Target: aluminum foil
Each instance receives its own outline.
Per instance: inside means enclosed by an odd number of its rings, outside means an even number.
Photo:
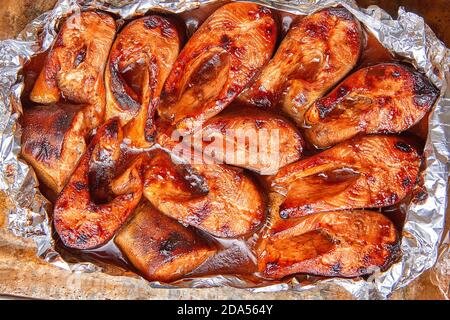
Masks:
[[[424,188],[428,196],[421,204],[411,203],[408,207],[401,246],[403,253],[401,260],[384,272],[378,272],[366,279],[343,279],[335,278],[305,282],[294,277],[282,282],[268,282],[256,283],[234,276],[223,275],[199,278],[183,279],[171,285],[151,282],[152,287],[200,287],[229,286],[243,288],[254,291],[307,290],[313,288],[320,289],[334,285],[342,286],[357,299],[368,299],[387,298],[394,290],[405,286],[435,264],[439,253],[440,272],[444,273],[439,285],[445,291],[448,285],[449,246],[448,241],[442,241],[446,208],[450,151],[450,89],[446,89],[450,81],[449,67],[450,61],[450,51],[434,34],[421,17],[400,8],[397,21],[379,7],[371,6],[366,9],[358,8],[354,2],[349,0],[307,0],[279,1],[253,1],[273,8],[297,14],[308,14],[327,6],[342,5],[354,14],[376,37],[389,50],[408,61],[425,74],[441,91],[441,95],[434,108],[429,121],[429,131],[424,153],[426,167],[423,173]],[[53,9],[31,22],[15,40],[0,41],[0,188],[11,205],[8,216],[8,229],[16,235],[33,239],[37,246],[37,255],[52,264],[73,272],[88,272],[101,271],[100,267],[89,262],[67,263],[56,250],[53,239],[51,219],[48,213],[48,202],[40,193],[37,187],[38,183],[32,168],[19,157],[21,132],[18,119],[22,111],[20,96],[24,86],[21,71],[24,64],[33,56],[48,49],[56,36],[58,26],[63,19],[74,12],[87,9],[97,9],[112,13],[121,18],[126,19],[144,15],[150,10],[163,10],[175,13],[186,11],[214,1],[130,0],[126,1],[60,0]]]

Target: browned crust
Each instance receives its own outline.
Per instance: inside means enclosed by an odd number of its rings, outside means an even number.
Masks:
[[[219,163],[224,163],[251,170],[264,175],[273,174],[280,168],[299,159],[302,155],[304,145],[304,141],[301,134],[292,122],[281,116],[253,108],[239,107],[229,112],[227,110],[205,122],[201,130],[197,131],[194,135],[184,138],[185,143],[192,144],[197,151],[203,151],[203,155],[209,155]],[[199,140],[203,143],[195,143]]]
[[[191,230],[184,227],[175,220],[159,212],[145,200],[136,210],[134,216],[118,234],[114,241],[135,267],[150,281],[154,280],[168,282],[173,281],[192,271],[201,264],[209,257],[214,254],[215,249],[211,247],[201,238]]]

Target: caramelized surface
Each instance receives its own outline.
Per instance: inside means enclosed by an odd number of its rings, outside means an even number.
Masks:
[[[311,142],[318,147],[323,148],[333,145],[361,133],[371,134],[376,133],[397,133],[407,130],[425,116],[437,98],[438,92],[424,76],[415,71],[399,64],[385,63],[361,69],[351,75],[335,88],[331,93],[315,102],[307,112],[305,116],[306,124],[306,135]]]
[[[286,197],[280,207],[280,216],[284,218],[301,216],[317,212],[341,209],[368,208],[375,208],[393,205],[403,199],[412,189],[418,177],[420,158],[416,150],[402,138],[394,136],[373,135],[361,137],[346,141],[316,155],[289,165],[281,169],[272,181],[272,190]]]
[[[264,217],[265,204],[259,189],[249,177],[239,170],[225,165],[211,164],[174,164],[169,155],[161,151],[157,151],[146,169],[145,178],[144,195],[156,208],[165,214],[180,221],[185,224],[196,227],[217,237],[230,238],[236,238],[254,232],[263,221]]]
[[[188,228],[184,227],[175,220],[166,216],[158,211],[146,201],[137,208],[133,217],[121,231],[119,232],[114,241],[131,262],[147,279],[168,282],[173,281],[190,272],[200,265],[215,252],[205,241]]]
[[[189,40],[180,54],[164,86],[161,103],[158,109],[159,115],[176,126],[182,134],[191,133],[205,121],[218,113],[228,105],[244,88],[258,71],[270,58],[274,49],[277,35],[276,25],[270,9],[251,3],[236,2],[224,5],[212,14],[201,26]]]
[[[81,156],[87,147],[84,138],[88,127],[90,127],[83,115],[83,105],[58,105],[38,106],[26,111],[22,118],[22,145],[21,154],[24,159],[33,166],[36,173],[42,182],[49,188],[58,194],[61,191]]]
[[[274,231],[270,231],[264,237],[258,247],[258,270],[267,278],[281,278],[288,275],[299,273],[305,273],[324,276],[353,277],[370,274],[377,270],[385,270],[398,256],[399,252],[398,235],[392,222],[380,213],[364,210],[360,211],[334,211],[314,214],[293,220],[288,227]]]
[[[280,167],[298,160],[301,156],[304,142],[300,133],[292,123],[283,117],[252,108],[239,108],[230,112],[222,113],[206,121],[201,130],[197,131],[193,136],[186,137],[183,141],[192,145],[198,151],[203,151],[204,154],[213,158],[219,163],[224,163],[248,169],[265,175],[276,173]]]
[[[103,121],[105,110],[105,91],[103,77],[103,71],[114,36],[116,27],[114,19],[109,15],[98,12],[83,12],[70,16],[64,23],[61,28],[40,74],[37,79],[30,95],[30,99],[34,102],[42,104],[50,104],[58,102],[63,98],[68,101],[90,105],[86,112],[86,116],[94,127],[98,126]]]
[[[119,117],[122,125],[128,124],[125,128],[125,135],[133,145],[144,147],[149,146],[154,132],[153,119],[155,108],[159,101],[163,85],[175,61],[180,49],[181,41],[178,31],[173,23],[168,19],[161,16],[153,15],[131,21],[120,33],[112,46],[105,74],[106,90],[106,118]]]
[[[281,109],[293,118],[299,126],[303,125],[303,115],[309,106],[349,72],[355,65],[360,55],[362,42],[361,35],[361,28],[358,22],[346,9],[340,7],[336,8],[328,8],[302,18],[298,18],[292,25],[288,33],[281,43],[275,55],[250,87],[240,96],[240,100],[264,109]]]
[[[115,233],[137,206],[142,194],[142,182],[137,169],[126,171],[118,180],[123,181],[122,186],[123,193],[118,195],[112,200],[106,203],[98,204],[91,200],[89,180],[89,166],[94,154],[98,154],[105,163],[114,162],[121,143],[123,134],[119,124],[119,120],[116,118],[109,121],[99,128],[97,133],[92,140],[85,154],[81,157],[80,162],[56,201],[54,208],[54,223],[57,232],[65,246],[78,249],[91,249],[106,243]]]

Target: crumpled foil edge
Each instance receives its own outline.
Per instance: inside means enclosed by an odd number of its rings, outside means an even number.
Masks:
[[[450,81],[450,52],[418,15],[399,9],[397,21],[377,6],[371,6],[366,9],[359,8],[352,0],[273,0],[262,0],[253,2],[297,14],[309,14],[324,7],[339,5],[346,7],[389,50],[408,61],[425,74],[441,91],[440,99],[436,103],[429,121],[429,131],[424,153],[426,168],[422,174],[428,198],[421,204],[411,203],[408,208],[401,245],[403,253],[401,260],[384,272],[378,272],[366,279],[350,279],[332,278],[305,285],[295,277],[281,282],[251,283],[236,276],[222,275],[198,278],[186,278],[169,285],[151,281],[150,286],[167,288],[182,287],[207,287],[228,286],[247,289],[256,292],[269,292],[287,290],[303,291],[331,285],[341,286],[358,299],[386,299],[394,290],[405,286],[435,264],[445,223],[450,153],[450,90],[448,85]],[[135,0],[131,1],[109,0],[59,0],[52,11],[47,12],[31,22],[19,35],[17,39],[0,41],[0,165],[0,190],[4,192],[11,205],[8,214],[8,228],[14,235],[33,239],[37,247],[37,255],[49,263],[72,272],[96,272],[102,270],[91,262],[67,263],[56,250],[52,234],[52,222],[48,212],[48,202],[39,192],[37,179],[31,167],[20,158],[20,148],[21,130],[17,120],[22,112],[20,97],[24,86],[21,71],[24,64],[33,56],[48,49],[55,38],[60,21],[77,10],[95,9],[113,13],[123,19],[143,15],[150,10],[163,10],[175,13],[186,11],[216,0],[180,1]]]

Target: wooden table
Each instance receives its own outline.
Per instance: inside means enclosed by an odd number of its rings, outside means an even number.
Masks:
[[[5,229],[6,219],[5,215],[7,204],[0,203],[0,232],[0,293],[4,298],[13,297],[24,297],[50,299],[351,299],[351,296],[339,287],[330,287],[320,291],[316,290],[305,292],[251,293],[245,290],[229,288],[193,289],[151,289],[143,279],[118,276],[111,276],[100,273],[84,274],[69,273],[46,263],[36,257],[34,245],[31,241],[15,237]],[[43,12],[51,9],[54,4],[55,0],[2,0],[2,7],[0,11],[0,39],[13,38],[30,21]],[[450,46],[450,33],[446,32],[445,21],[450,21],[448,7],[450,0],[437,0],[424,2],[419,0],[389,1],[365,1],[358,1],[364,6],[371,4],[378,4],[394,15],[399,5],[405,6],[409,10],[417,12],[424,16],[427,21],[442,39]],[[436,285],[438,279],[446,278],[448,285],[450,276],[449,266],[445,267],[445,260],[441,260],[439,267],[426,272],[406,288],[401,289],[393,293],[391,299],[441,299],[445,297]],[[449,287],[443,289],[449,297]],[[449,224],[447,220],[447,231]]]

